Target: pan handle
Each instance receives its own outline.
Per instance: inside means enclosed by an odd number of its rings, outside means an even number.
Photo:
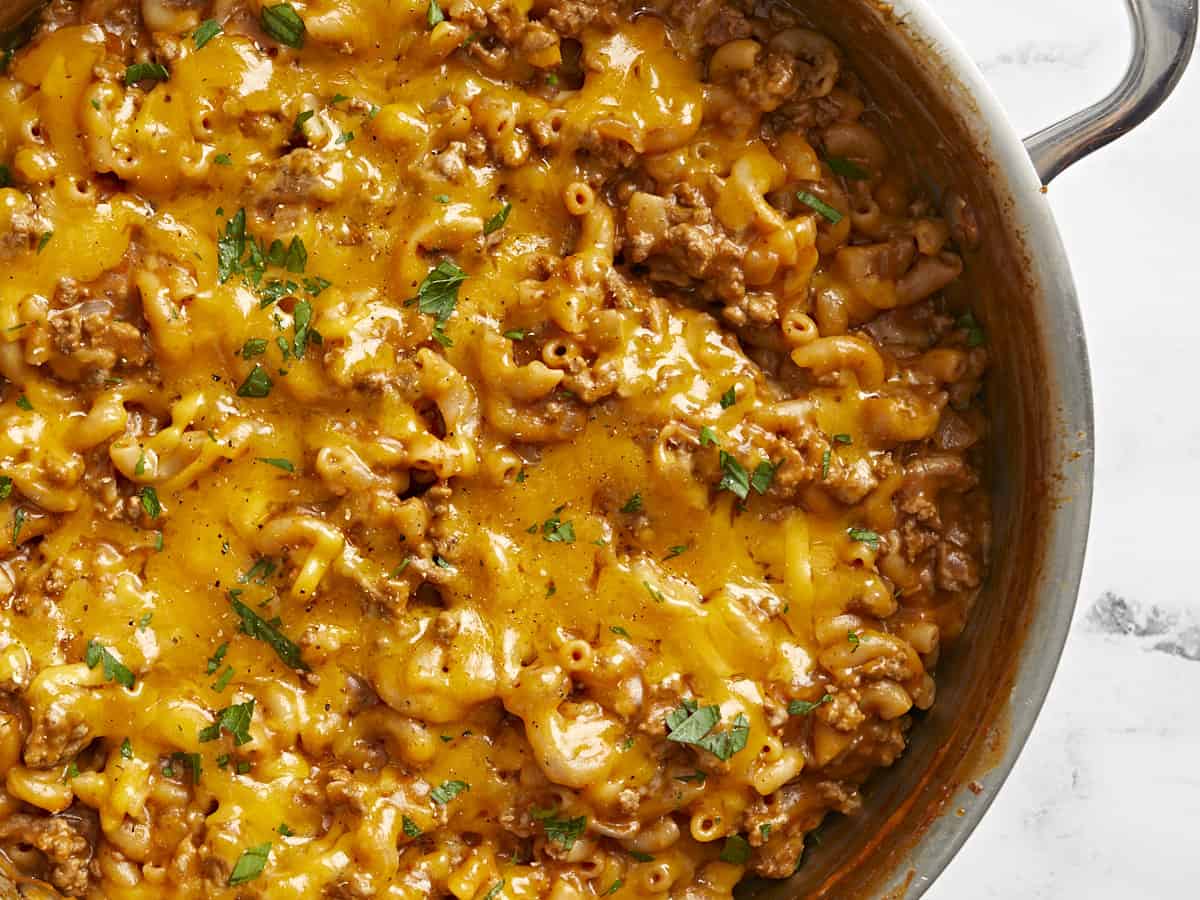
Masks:
[[[1076,162],[1135,128],[1159,108],[1172,92],[1187,66],[1196,40],[1198,15],[1197,0],[1126,0],[1132,28],[1132,58],[1124,76],[1113,92],[1095,104],[1026,138],[1025,145],[1044,186]]]

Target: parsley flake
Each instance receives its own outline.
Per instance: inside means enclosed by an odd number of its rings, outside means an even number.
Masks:
[[[485,236],[490,235],[502,228],[505,224],[508,218],[512,208],[511,202],[505,202],[499,211],[492,215],[485,223],[483,232]]]
[[[432,790],[431,797],[436,803],[443,805],[447,804],[462,792],[470,790],[470,785],[465,782],[457,780],[451,780],[444,782]]]
[[[131,690],[135,683],[134,675],[125,665],[97,640],[94,638],[88,641],[85,652],[85,663],[89,669],[94,669],[98,663],[102,666],[103,674],[106,681],[114,681]]]
[[[829,694],[825,694],[817,701],[813,702],[809,701],[795,700],[790,701],[787,708],[789,715],[796,716],[807,716],[822,705],[833,702],[833,697]]]
[[[269,857],[272,845],[269,841],[260,845],[244,850],[236,862],[227,882],[229,886],[236,886],[253,880],[261,875],[264,870]]]
[[[809,192],[800,191],[796,193],[797,199],[828,220],[831,224],[836,225],[843,219],[843,215],[836,209]]]
[[[851,540],[867,544],[873,550],[878,549],[880,541],[880,536],[872,530],[856,528],[848,528],[847,533]]]
[[[289,2],[262,8],[261,25],[266,33],[281,43],[294,49],[301,49],[305,44],[306,28],[303,20]]]
[[[574,543],[576,539],[573,523],[561,521],[557,514],[545,521],[542,525],[542,534],[545,541],[553,543]]]
[[[148,485],[142,487],[140,493],[141,505],[148,516],[152,519],[158,518],[161,513],[161,504],[154,487]]]
[[[282,661],[293,669],[308,671],[310,667],[302,660],[300,647],[289,639],[274,625],[261,618],[258,614],[234,597],[230,596],[231,605],[242,621],[241,630],[251,637],[262,641],[271,646]]]
[[[750,487],[750,477],[747,471],[732,454],[721,449],[719,459],[723,475],[717,489],[730,491],[743,501],[747,498]]]
[[[256,364],[237,390],[237,395],[241,397],[256,398],[264,398],[268,396],[273,386],[273,381],[265,369],[260,364]]]
[[[222,26],[214,19],[208,19],[201,23],[201,24],[192,35],[196,49],[200,49],[218,34],[223,32]]]
[[[223,730],[233,737],[235,746],[240,746],[252,740],[249,730],[256,701],[252,698],[244,703],[231,705],[217,712],[217,721],[199,731],[199,742],[208,742],[216,740]]]
[[[160,63],[138,63],[127,66],[124,79],[126,85],[131,85],[138,82],[147,81],[166,81],[169,77],[168,70]]]

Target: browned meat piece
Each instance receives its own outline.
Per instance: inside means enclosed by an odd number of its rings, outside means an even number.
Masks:
[[[556,32],[564,37],[577,37],[581,31],[597,17],[599,10],[596,4],[587,0],[558,0],[545,16],[545,20]]]
[[[49,315],[48,320],[56,349],[84,370],[109,370],[120,365],[143,366],[151,359],[149,349],[142,333],[136,325],[115,318],[112,305],[106,301],[96,300],[77,304]]]
[[[47,816],[16,813],[0,820],[0,845],[15,842],[35,848],[46,858],[49,882],[62,893],[69,897],[84,897],[88,892],[89,868],[93,854],[93,843],[95,839],[95,823],[71,811],[59,815]]]
[[[49,229],[49,222],[41,213],[33,200],[15,191],[5,191],[4,205],[9,227],[0,234],[0,258],[8,258],[16,253],[32,249],[41,235]]]
[[[798,85],[797,64],[795,58],[789,54],[769,49],[763,59],[749,71],[739,74],[733,84],[739,97],[756,108],[765,112],[773,111],[778,108],[796,92]]]
[[[722,6],[709,21],[704,30],[704,40],[707,45],[717,47],[732,40],[749,38],[753,36],[753,27],[742,12],[730,6]]]
[[[279,235],[295,232],[306,206],[321,205],[334,201],[341,194],[344,182],[340,163],[311,149],[299,148],[287,153],[258,175],[250,188],[259,221]]]

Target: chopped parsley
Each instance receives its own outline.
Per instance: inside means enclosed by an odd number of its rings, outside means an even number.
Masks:
[[[231,666],[227,666],[222,672],[215,682],[211,686],[214,691],[220,693],[228,686],[235,674],[235,669]]]
[[[627,638],[631,637],[628,631],[624,627],[620,626],[610,626],[610,632],[617,635]]]
[[[130,740],[127,736],[122,742],[119,749],[120,756],[125,759],[133,759],[133,752]]]
[[[834,173],[844,178],[852,180],[865,180],[869,178],[869,173],[857,164],[846,158],[837,156],[827,156],[824,161]]]
[[[54,235],[54,231],[45,231],[40,237],[36,249],[36,253],[40,254]]]
[[[718,485],[718,490],[726,490],[732,492],[741,500],[745,500],[748,496],[750,485],[750,477],[747,471],[732,454],[722,450],[718,454],[723,475]]]
[[[137,63],[127,66],[124,79],[126,85],[130,85],[144,81],[166,81],[169,77],[169,71],[160,63]]]
[[[302,279],[305,291],[312,296],[317,296],[327,288],[331,286],[332,282],[320,276]]]
[[[261,355],[266,351],[267,343],[266,339],[256,338],[251,338],[244,343],[240,353],[243,359],[248,360]]]
[[[229,886],[236,886],[253,880],[261,875],[267,863],[272,845],[270,841],[260,845],[244,850],[236,862],[227,882]]]
[[[289,639],[274,625],[261,618],[258,614],[231,595],[229,598],[234,610],[242,620],[241,629],[244,633],[271,646],[282,661],[293,669],[308,671],[310,667],[302,660],[300,647]]]
[[[355,138],[355,133],[352,131],[343,131],[335,141],[335,145],[343,145],[352,142]]]
[[[733,406],[737,401],[736,385],[732,385],[720,398],[720,404],[723,409],[727,409]]]
[[[208,742],[216,740],[223,730],[233,737],[235,746],[240,746],[252,740],[249,730],[256,701],[252,698],[244,703],[231,705],[219,711],[217,715],[217,721],[199,731],[199,742]]]
[[[787,708],[789,715],[796,716],[807,716],[822,705],[832,702],[833,698],[831,694],[825,694],[817,701],[813,702],[809,701],[795,700],[790,701]]]
[[[782,462],[774,464],[768,461],[764,461],[759,463],[750,479],[750,485],[755,491],[761,495],[765,495],[769,489],[775,474]]]
[[[31,402],[25,394],[21,394],[15,402],[18,408],[27,411],[32,411],[34,408]]]
[[[261,365],[257,363],[237,390],[237,395],[241,397],[256,398],[264,398],[268,396],[273,386],[273,382],[269,374]]]
[[[154,487],[148,485],[142,487],[140,493],[141,505],[148,516],[152,519],[158,518],[161,513],[161,504]]]
[[[832,455],[831,450],[827,448],[822,455],[821,479],[826,480],[829,474]]]
[[[143,449],[139,454],[134,470],[136,476],[144,475],[146,463],[145,453]]]
[[[201,24],[192,35],[196,49],[200,49],[218,34],[222,32],[222,26],[214,19],[209,19],[201,23]]]
[[[587,820],[586,816],[568,819],[552,816],[541,816],[535,811],[534,816],[540,819],[547,838],[559,844],[565,850],[571,850],[576,842],[583,834],[586,828]]]
[[[242,259],[246,251],[245,211],[243,207],[227,221],[223,233],[218,234],[217,247],[217,262],[219,283],[225,283],[231,276],[242,272]]]
[[[261,557],[244,573],[238,577],[239,583],[245,584],[251,582],[260,586],[265,585],[270,576],[276,571],[277,565],[271,557]]]
[[[505,879],[502,879],[491,887],[481,900],[496,900],[499,896],[506,883]]]
[[[851,540],[867,544],[873,550],[878,549],[880,541],[880,536],[875,532],[871,530],[856,528],[848,528],[847,533]]]
[[[858,633],[852,630],[847,632],[847,640],[854,649],[852,653],[857,651],[861,643],[861,639]]]
[[[852,438],[849,434],[841,433],[833,435],[833,441],[836,443],[849,445],[852,444]]]
[[[768,840],[772,827],[771,823],[762,823],[759,827],[760,833],[764,841]]]
[[[262,9],[261,24],[265,32],[283,44],[295,49],[300,49],[304,46],[306,33],[304,21],[289,3],[280,4]]]
[[[842,220],[843,216],[839,211],[811,193],[803,191],[796,192],[797,199],[825,218],[832,224],[836,225]]]
[[[427,25],[431,29],[445,20],[444,14],[437,0],[430,0],[427,10]]]
[[[527,336],[527,332],[519,329],[515,329],[513,330],[505,331],[502,335],[506,338],[513,341],[521,341]]]
[[[427,275],[419,286],[416,299],[419,311],[435,318],[434,337],[446,346],[450,346],[452,342],[444,333],[444,326],[454,311],[457,303],[459,287],[469,277],[454,261],[447,258],[440,261]]]
[[[134,674],[128,668],[97,640],[93,638],[88,642],[85,652],[85,663],[90,670],[100,664],[102,668],[105,681],[114,681],[129,689],[133,689],[135,682]]]
[[[294,836],[294,831],[285,823],[281,823],[276,830],[281,836]]]
[[[317,333],[311,329],[312,305],[306,300],[299,300],[293,310],[294,338],[292,345],[292,353],[297,360],[303,359],[308,345],[311,340],[317,337]]]
[[[573,523],[561,521],[557,514],[543,522],[541,529],[544,541],[555,543],[574,543],[576,539]]]
[[[402,816],[402,830],[405,835],[413,839],[421,837],[423,833],[419,827],[407,816]]]
[[[690,549],[690,545],[675,545],[668,548],[668,553],[664,558],[664,560],[669,560],[679,556]]]
[[[293,124],[293,132],[303,134],[303,125],[314,116],[315,110],[304,110],[297,114],[296,118]]]
[[[451,780],[444,782],[432,790],[431,797],[436,803],[443,805],[447,804],[461,793],[470,790],[470,785],[465,782],[457,780]]]
[[[684,783],[691,783],[704,784],[708,776],[705,772],[698,770],[687,775],[676,776],[675,780]]]
[[[13,522],[11,535],[12,539],[12,543],[15,548],[17,544],[27,516],[25,509],[21,507],[17,507],[13,515]]]
[[[707,425],[701,427],[699,434],[700,446],[719,446],[719,437],[716,431],[709,426]]]
[[[153,612],[146,612],[139,620],[139,628],[145,629],[149,625],[153,617]]]
[[[509,202],[505,202],[499,211],[492,215],[485,223],[483,232],[485,236],[490,235],[503,227],[507,220],[513,205]]]
[[[744,865],[748,860],[750,853],[750,846],[747,840],[739,834],[735,834],[727,836],[719,858],[723,862],[738,865]]]
[[[623,887],[623,879],[617,878],[601,896],[610,896],[616,893]]]
[[[639,862],[650,862],[654,861],[654,856],[650,854],[634,850],[629,850],[629,855],[635,860]]]
[[[12,479],[8,476],[0,476],[0,500],[8,499],[12,492],[13,488]]]
[[[709,751],[723,761],[727,761],[735,754],[745,748],[749,734],[749,722],[744,714],[739,713],[728,730],[714,731],[720,720],[720,709],[715,705],[701,707],[693,700],[684,700],[681,706],[667,716],[667,725],[669,730],[668,741],[690,744]]]
[[[643,499],[640,492],[634,492],[620,508],[620,512],[625,513],[637,513],[643,509]]]
[[[208,660],[206,666],[206,674],[212,675],[220,666],[228,650],[228,643],[222,643]]]
[[[660,589],[659,589],[647,581],[643,581],[643,585],[655,602],[660,603],[665,602],[665,597]]]
[[[295,471],[295,467],[293,463],[284,458],[268,458],[258,457],[257,461],[273,466],[287,472],[291,473]]]
[[[432,558],[433,563],[440,568],[446,569],[448,570],[453,568],[452,564],[439,554],[435,554]]]

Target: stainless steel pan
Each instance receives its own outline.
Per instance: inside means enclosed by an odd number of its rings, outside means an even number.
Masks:
[[[1123,80],[1107,98],[1022,142],[964,49],[922,0],[896,0],[889,4],[835,0],[792,0],[845,48],[904,147],[949,206],[963,198],[979,217],[981,244],[966,255],[969,298],[982,306],[994,367],[987,390],[993,423],[995,505],[992,574],[965,633],[939,666],[937,704],[912,730],[910,748],[892,769],[879,773],[868,783],[863,813],[828,823],[790,882],[744,885],[743,894],[759,898],[915,898],[924,893],[978,824],[1013,766],[1031,730],[1051,684],[1072,618],[1085,553],[1093,480],[1093,409],[1088,357],[1073,279],[1044,189],[1064,169],[1143,122],[1169,96],[1189,60],[1197,31],[1197,0],[1127,0],[1133,32],[1132,59]]]

